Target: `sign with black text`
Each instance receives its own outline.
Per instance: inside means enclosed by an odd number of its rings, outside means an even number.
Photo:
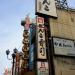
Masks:
[[[44,22],[44,18],[40,17],[37,17],[37,28],[36,33],[37,31],[36,35],[37,33],[37,56],[38,54],[37,58],[40,59],[46,59],[47,58],[46,55],[46,46],[45,37],[45,33]]]
[[[57,38],[53,38],[54,48],[54,53],[58,55],[62,55],[71,56],[75,56],[75,52],[74,41],[65,39]]]
[[[57,17],[56,8],[55,4],[55,0],[37,0],[36,3],[36,14],[39,13],[47,15],[54,17]]]

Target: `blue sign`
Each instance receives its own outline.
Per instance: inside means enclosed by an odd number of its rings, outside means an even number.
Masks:
[[[30,45],[29,50],[29,70],[33,70],[34,66],[34,43],[32,43],[32,40],[33,36],[32,38],[33,33],[33,29],[34,28],[30,27],[30,31],[29,40],[29,47]]]
[[[34,44],[33,43],[30,47],[29,54],[29,69],[32,70],[33,70],[34,66],[34,50],[33,52],[34,48]]]

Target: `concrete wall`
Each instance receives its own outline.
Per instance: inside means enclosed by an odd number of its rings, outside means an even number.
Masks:
[[[75,59],[71,58],[58,57],[55,57],[54,60],[55,73],[55,75],[75,75]]]
[[[75,41],[75,11],[69,11],[62,9],[57,9],[57,13],[58,17],[57,19],[50,18],[50,22],[51,32],[51,36],[63,37],[64,38],[74,39]]]
[[[63,9],[61,10],[62,9],[57,9],[58,18],[57,19],[51,18],[50,17],[50,22],[51,36],[61,37],[64,38],[71,39],[75,40],[75,11],[68,11]],[[75,75],[75,58],[66,57],[62,57],[58,56],[60,57],[55,56],[53,57],[54,59],[54,65],[55,75]]]

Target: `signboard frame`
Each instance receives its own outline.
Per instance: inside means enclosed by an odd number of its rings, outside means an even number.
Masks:
[[[37,59],[47,59],[46,44],[45,40],[46,42],[45,37],[44,22],[44,18],[42,17],[37,16],[36,18],[37,22],[37,28],[36,32],[37,36],[36,34],[37,42]],[[41,37],[40,38],[40,36],[41,36]]]
[[[46,61],[38,61],[37,64],[37,75],[49,75],[49,71],[48,62]],[[45,73],[45,71],[46,71],[46,72]]]
[[[40,10],[42,11],[37,10],[39,9],[39,1],[41,0],[36,0],[35,3],[35,14],[37,15],[46,16],[50,17],[57,18],[57,13],[56,9],[55,0],[48,0],[49,2],[46,2],[46,6],[47,4],[48,3],[52,4],[50,5],[49,6],[49,10],[51,11],[47,12]],[[43,2],[46,1],[47,1],[47,0],[43,0]],[[54,11],[54,15],[53,13]],[[41,5],[42,7],[42,4]],[[48,6],[47,5],[47,7],[48,7]],[[44,7],[43,6],[43,8],[44,8]]]
[[[71,41],[71,43],[69,43],[68,45],[65,44],[64,46],[67,46],[71,48],[72,47],[73,50],[75,49],[75,43],[73,39],[61,38],[61,37],[55,37],[56,36],[52,37],[52,42],[53,42],[53,55],[55,55],[55,56],[66,56],[66,57],[75,57],[75,53],[74,53],[75,51],[70,51],[70,49],[66,48],[63,49],[63,47],[62,48],[60,48],[60,52],[58,51],[58,52],[56,52],[57,49],[55,49],[55,47],[54,47],[54,38],[59,39],[59,40],[69,41],[70,42]],[[64,51],[61,51],[61,50],[65,50],[66,49],[66,50],[69,50],[69,51],[64,52]],[[72,43],[74,45],[70,46],[70,44]],[[73,55],[72,55],[72,52],[73,52]],[[74,47],[74,49],[73,48]],[[64,42],[63,42],[64,43]],[[63,53],[62,52],[63,52]],[[71,52],[71,53],[70,53]]]

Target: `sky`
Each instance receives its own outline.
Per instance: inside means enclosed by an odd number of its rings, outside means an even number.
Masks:
[[[23,35],[22,37],[23,31],[23,27],[21,25],[21,20],[22,20],[27,16],[25,15],[30,14],[30,17],[33,18],[35,17],[35,0],[0,0],[0,75],[3,75],[5,67],[8,66],[6,67],[11,68],[11,64],[12,62],[11,60],[7,60],[6,54],[6,50],[9,49],[11,52],[9,56],[9,58],[11,58],[11,54],[13,50],[15,47],[20,51],[21,51],[22,45]],[[75,0],[67,0],[69,6],[73,7],[74,9],[75,7]]]

